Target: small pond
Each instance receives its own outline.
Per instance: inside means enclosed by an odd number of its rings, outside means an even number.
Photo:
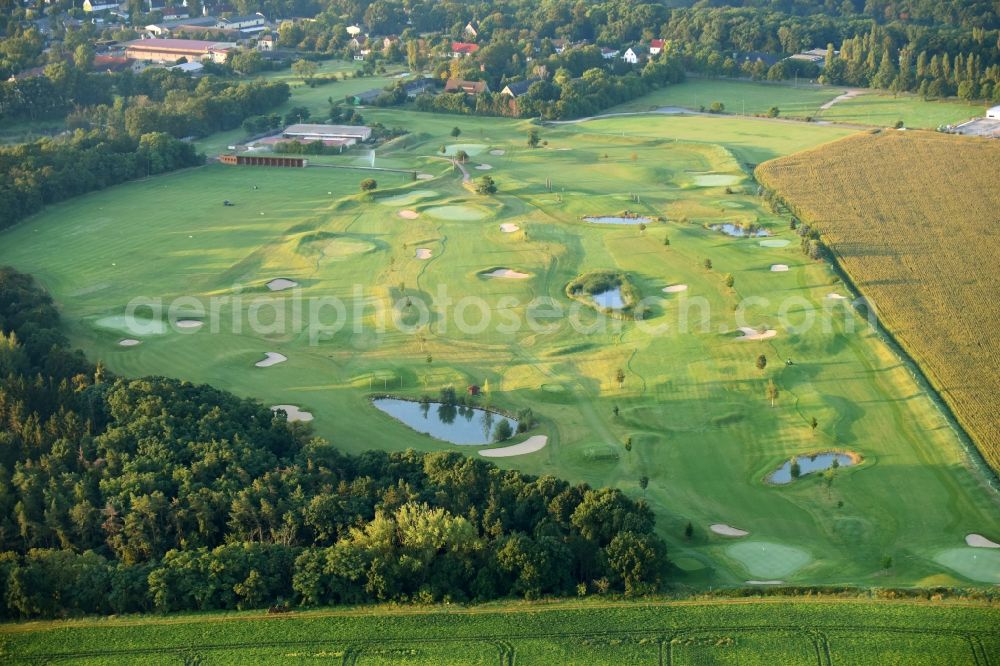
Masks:
[[[591,295],[596,306],[601,309],[610,309],[619,310],[625,307],[625,303],[622,297],[621,290],[618,286],[603,292]]]
[[[801,476],[831,468],[836,460],[839,467],[848,467],[855,464],[856,459],[848,454],[831,452],[811,456],[800,456],[787,461],[779,468],[765,478],[770,483],[781,485],[788,484],[794,480],[791,469],[793,460],[798,461]]]
[[[766,229],[759,228],[754,230],[731,223],[725,223],[723,224],[712,224],[709,228],[715,231],[720,231],[727,235],[735,237],[765,237],[770,235]]]
[[[375,407],[417,431],[450,443],[460,445],[485,445],[493,442],[493,433],[499,422],[505,420],[509,422],[512,432],[517,432],[518,421],[480,408],[472,408],[435,402],[424,403],[393,398],[379,398],[372,401]]]
[[[616,216],[589,216],[583,218],[586,222],[598,224],[632,225],[647,224],[654,222],[653,218],[641,216],[632,217]]]

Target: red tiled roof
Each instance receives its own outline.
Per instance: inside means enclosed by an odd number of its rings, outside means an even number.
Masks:
[[[664,45],[664,40],[660,39],[653,39],[650,43],[650,48],[658,48],[662,49]]]
[[[452,42],[451,46],[454,53],[472,54],[479,50],[478,44],[461,42]]]

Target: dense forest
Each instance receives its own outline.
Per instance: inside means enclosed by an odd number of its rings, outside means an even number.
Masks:
[[[651,509],[613,489],[594,489],[548,477],[534,478],[449,451],[390,453],[375,451],[350,457],[260,404],[212,388],[159,377],[136,379],[114,377],[67,348],[52,301],[30,278],[11,269],[0,269],[0,614],[9,617],[57,616],[65,614],[251,608],[281,603],[309,605],[393,600],[414,602],[487,600],[506,596],[531,597],[623,591],[636,594],[656,589],[666,568],[664,544],[655,534]]]

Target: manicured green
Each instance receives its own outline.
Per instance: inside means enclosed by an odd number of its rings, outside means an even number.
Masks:
[[[649,502],[679,568],[671,578],[696,586],[738,585],[772,572],[707,526],[719,522],[750,531],[747,541],[772,544],[782,563],[779,578],[795,584],[992,584],[993,570],[938,555],[963,545],[970,531],[1000,539],[998,502],[966,466],[962,447],[943,416],[877,334],[828,294],[850,295],[828,266],[805,259],[786,220],[767,211],[745,166],[832,140],[853,130],[828,126],[709,116],[639,116],[542,126],[537,150],[526,147],[529,122],[370,109],[365,118],[408,128],[412,134],[378,149],[375,163],[432,175],[414,182],[410,173],[323,168],[274,169],[213,165],[113,188],[53,207],[0,236],[0,262],[34,274],[59,302],[73,343],[114,372],[130,375],[163,374],[211,384],[273,404],[294,404],[315,414],[315,432],[346,451],[450,448],[372,408],[368,395],[381,390],[415,398],[450,384],[489,387],[480,400],[510,413],[530,406],[549,445],[536,453],[496,461],[504,466],[622,489]],[[219,324],[141,336],[138,347],[118,346],[125,334],[98,325],[138,297],[218,299]],[[577,276],[600,270],[625,272],[648,305],[641,321],[609,319],[565,296],[566,284]],[[344,298],[346,325],[311,342],[307,331],[269,326],[279,309],[292,323],[296,296]],[[831,484],[818,473],[777,488],[762,479],[791,456],[826,450],[855,450],[865,462],[836,472]],[[473,178],[486,163],[500,190],[496,196],[475,195],[439,150],[458,124],[462,143],[485,146],[466,166]],[[771,247],[706,229],[720,222],[762,225],[787,247]],[[666,220],[641,227],[588,224],[582,217],[625,211]],[[563,319],[539,318],[529,326],[527,303],[544,296],[563,309]],[[423,327],[415,304],[446,296],[452,303],[446,319],[436,316]],[[770,340],[739,340],[735,328],[763,326],[778,331]],[[480,272],[497,266],[530,274],[530,279],[479,279]],[[793,331],[808,304],[829,324]],[[265,283],[278,276],[299,282],[299,291],[268,292]],[[270,350],[289,357],[271,368],[254,367]],[[365,150],[329,162],[357,166],[369,159]],[[483,311],[465,297],[483,298],[492,323],[479,330]],[[379,181],[376,193],[361,194],[358,183],[369,176]],[[781,391],[773,409],[764,393],[770,378]],[[330,324],[338,312],[321,304],[320,319]],[[755,297],[741,321],[734,306]],[[664,286],[688,284],[685,292],[663,293]],[[754,367],[761,353],[770,359],[765,372]],[[416,220],[397,216],[404,207],[420,214]],[[520,226],[514,234],[500,231],[506,222]],[[688,520],[695,526],[693,538],[683,536]]]
[[[258,612],[27,623],[0,627],[1,654],[8,664],[66,661],[81,664],[133,663],[138,664],[183,663],[230,664],[261,663],[314,663],[318,660],[372,664],[593,664],[597,663],[672,664],[793,664],[866,663],[921,665],[986,663],[1000,648],[997,630],[1000,612],[986,605],[837,599],[803,600],[774,598],[691,601],[646,600],[626,602],[592,599],[565,602],[500,604],[466,608],[391,608],[333,609],[273,616]]]

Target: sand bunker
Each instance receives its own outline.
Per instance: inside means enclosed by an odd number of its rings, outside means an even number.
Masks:
[[[513,279],[526,279],[531,277],[530,274],[520,272],[510,269],[500,268],[487,273],[483,273],[484,277]]]
[[[847,300],[847,297],[844,296],[837,293],[831,293],[826,296],[826,298],[833,300]]]
[[[141,344],[141,341],[136,339],[127,338],[119,341],[118,344],[124,347],[130,347],[135,346]]]
[[[501,457],[508,457],[527,454],[539,451],[546,446],[548,438],[542,435],[535,435],[520,443],[507,447],[478,451],[481,456],[494,458]]]
[[[741,334],[738,338],[740,340],[762,340],[772,338],[776,336],[776,330],[771,329],[761,332],[749,327],[740,327],[739,330]]]
[[[786,265],[782,264],[775,264],[770,267],[770,272],[788,272],[790,268]]]
[[[521,228],[517,224],[509,223],[505,223],[500,225],[500,230],[505,233],[512,233],[517,231]]]
[[[204,322],[199,320],[187,319],[183,320],[177,320],[176,323],[177,328],[184,329],[196,329],[202,327]]]
[[[311,412],[305,411],[294,405],[281,404],[283,405],[275,405],[270,408],[273,411],[283,411],[286,413],[288,422],[307,422],[312,421],[314,417]]]
[[[254,363],[256,367],[266,368],[286,361],[287,357],[282,354],[274,352],[265,352],[266,359]]]
[[[732,537],[741,537],[746,536],[750,533],[747,531],[732,527],[726,524],[710,524],[710,530],[715,533],[723,536]]]
[[[694,175],[693,181],[695,185],[703,187],[726,186],[736,184],[742,180],[741,176],[726,174],[713,174],[710,173]]]
[[[964,538],[968,546],[979,548],[1000,548],[1000,543],[995,542],[977,533],[970,533]]]
[[[762,247],[773,248],[780,248],[788,246],[790,243],[790,241],[786,239],[768,239],[759,241],[759,245]]]
[[[284,278],[277,278],[267,282],[267,288],[272,291],[280,291],[292,288],[298,286],[298,283],[292,280]]]
[[[435,177],[431,174],[424,173],[420,173],[416,176],[418,180],[431,180]]]
[[[663,288],[662,292],[669,293],[678,293],[686,291],[688,289],[688,285],[684,284],[674,284]]]
[[[745,584],[756,585],[777,585],[784,584],[784,580],[747,580]]]
[[[505,151],[501,149],[495,149],[490,151],[490,155],[497,156],[503,156],[505,153]]]
[[[398,212],[399,217],[410,220],[416,219],[420,216],[416,211],[410,210],[402,210]]]
[[[475,168],[479,170],[491,170],[493,167],[489,164],[484,163],[476,166]]]
[[[419,259],[424,260],[431,258],[432,254],[431,250],[427,248],[418,248],[415,252],[415,258]]]

